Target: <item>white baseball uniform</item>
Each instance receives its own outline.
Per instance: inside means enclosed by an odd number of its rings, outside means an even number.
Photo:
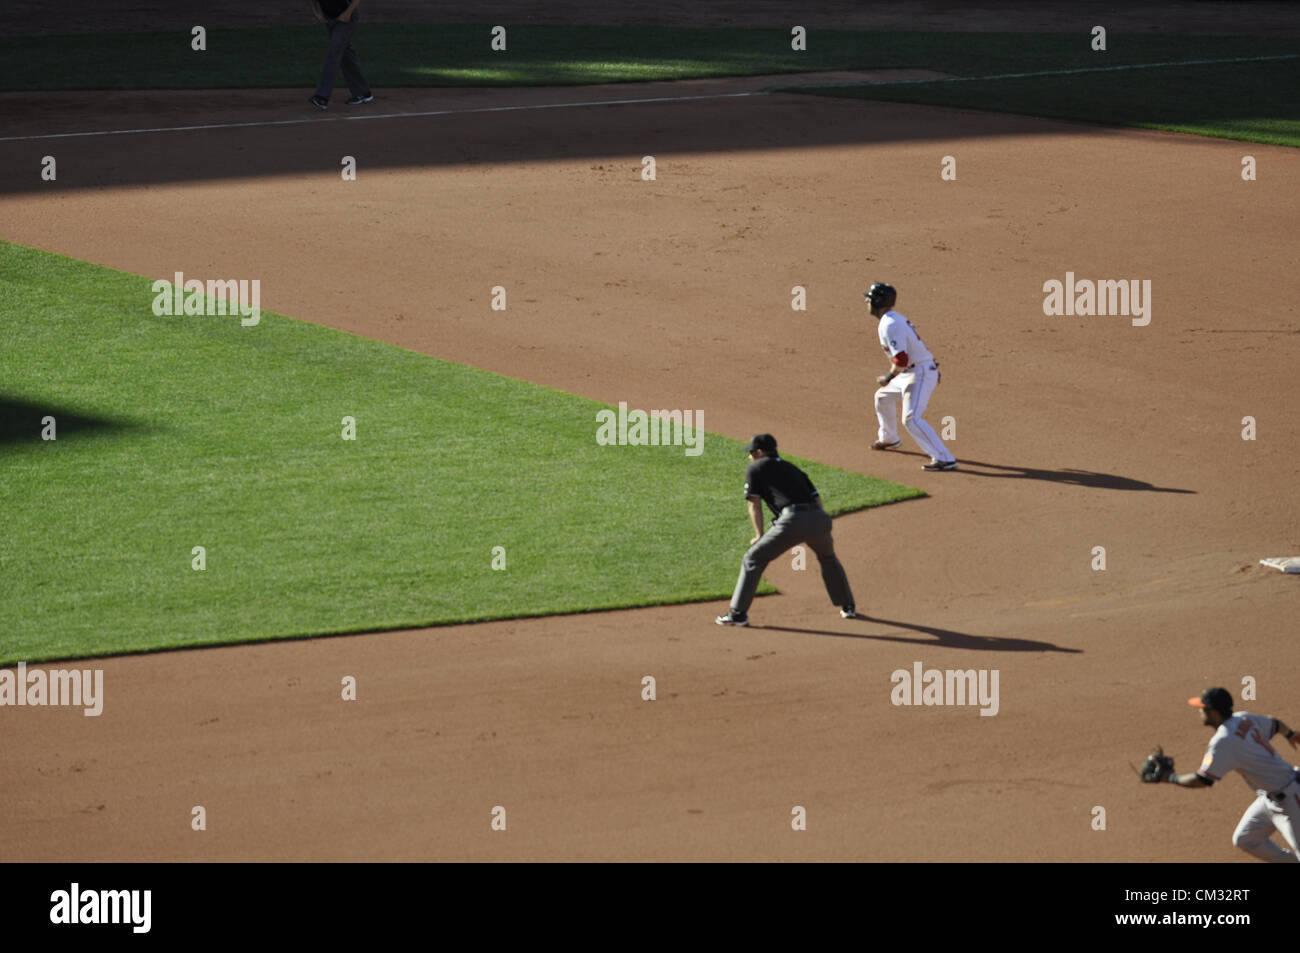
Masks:
[[[937,462],[946,462],[954,459],[935,431],[922,417],[939,376],[938,366],[908,319],[891,308],[881,316],[878,328],[880,346],[891,359],[904,351],[908,359],[908,367],[875,392],[875,407],[879,424],[878,437],[882,443],[898,442],[898,404],[901,396],[903,424],[919,446]]]
[[[1247,785],[1257,792],[1257,798],[1244,814],[1233,835],[1233,844],[1267,862],[1300,862],[1300,849],[1297,845],[1297,834],[1300,830],[1300,783],[1297,779],[1297,769],[1279,755],[1269,741],[1277,731],[1278,723],[1271,717],[1239,711],[1219,726],[1211,740],[1197,775],[1209,784],[1219,780],[1232,770],[1239,771]],[[1269,839],[1274,828],[1281,832],[1292,850],[1286,850]]]

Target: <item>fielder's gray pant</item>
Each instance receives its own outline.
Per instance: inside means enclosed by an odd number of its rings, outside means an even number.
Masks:
[[[738,614],[745,614],[753,600],[763,572],[769,563],[796,545],[805,543],[817,554],[823,581],[832,604],[839,606],[854,605],[854,599],[843,568],[834,551],[831,529],[831,516],[815,505],[810,508],[787,507],[769,529],[744,555],[740,574],[731,602],[731,608]]]
[[[366,96],[372,93],[361,71],[359,57],[351,43],[357,24],[358,14],[354,12],[349,22],[331,20],[326,27],[329,33],[329,46],[316,94],[328,100],[334,88],[335,79],[341,66],[344,77],[353,96]]]

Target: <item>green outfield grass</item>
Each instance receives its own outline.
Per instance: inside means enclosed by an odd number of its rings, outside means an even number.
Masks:
[[[1158,68],[1002,79],[828,87],[801,87],[790,91],[810,94],[986,110],[1064,119],[1128,125],[1294,147],[1300,146],[1300,59]]]
[[[966,76],[1188,59],[1241,57],[1300,52],[1300,39],[1229,36],[1110,35],[1106,53],[1092,52],[1088,33],[1062,34],[810,31],[806,51],[793,51],[789,29],[720,29],[632,27],[581,27],[507,24],[507,51],[490,50],[490,24],[360,23],[356,42],[368,77],[374,86],[561,85],[844,69],[925,68]],[[191,50],[189,32],[0,37],[0,90],[289,88],[315,85],[324,49],[325,29],[307,20],[301,28],[209,29],[204,53]]]
[[[597,402],[265,312],[257,327],[242,327],[238,317],[156,317],[150,280],[0,242],[0,351],[6,358],[0,389],[0,495],[6,509],[0,552],[0,663],[700,600],[729,596],[750,531],[740,491],[745,460],[741,443],[708,433],[698,457],[679,447],[600,446],[595,442]],[[801,460],[834,513],[925,495],[921,491]],[[40,440],[41,417],[55,417],[58,440]],[[356,418],[357,441],[340,439],[344,415]],[[206,547],[206,570],[191,568],[194,546]],[[505,571],[491,569],[495,546],[505,549]],[[676,396],[683,409],[699,409],[685,392]],[[795,434],[782,441],[797,452]]]

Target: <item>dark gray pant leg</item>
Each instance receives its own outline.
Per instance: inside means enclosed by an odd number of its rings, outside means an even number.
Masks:
[[[753,600],[763,572],[770,562],[801,541],[790,516],[783,514],[753,546],[743,556],[741,569],[731,602],[732,609],[739,614],[745,614]]]
[[[750,548],[742,559],[741,571],[731,602],[732,609],[738,613],[746,613],[753,600],[763,572],[770,562],[797,544],[806,542],[818,556],[823,580],[832,602],[840,606],[854,604],[852,593],[842,566],[834,552],[831,532],[832,518],[820,509],[785,512],[760,540]]]
[[[350,43],[356,28],[356,14],[349,23],[335,20],[327,26],[329,33],[329,46],[316,94],[327,99],[333,91],[335,79],[341,66],[343,67],[345,78],[353,95],[366,95],[370,91],[360,71],[359,58]]]
[[[812,514],[825,524],[807,536],[807,543],[814,551],[818,558],[823,582],[831,602],[837,606],[855,605],[855,601],[844,570],[834,551],[831,528],[832,522],[831,518],[823,512]]]

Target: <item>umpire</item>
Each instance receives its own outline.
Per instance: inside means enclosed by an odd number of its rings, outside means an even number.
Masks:
[[[742,560],[741,570],[728,613],[715,619],[718,625],[748,626],[747,611],[754,598],[762,573],[770,562],[797,544],[807,543],[817,555],[824,584],[832,603],[841,607],[841,617],[856,618],[854,599],[842,565],[834,553],[831,518],[822,508],[818,492],[808,477],[797,467],[779,457],[775,438],[769,434],[755,435],[746,448],[751,461],[747,469],[745,490],[750,518],[756,534]],[[764,534],[762,504],[765,500],[775,516],[771,528]]]

